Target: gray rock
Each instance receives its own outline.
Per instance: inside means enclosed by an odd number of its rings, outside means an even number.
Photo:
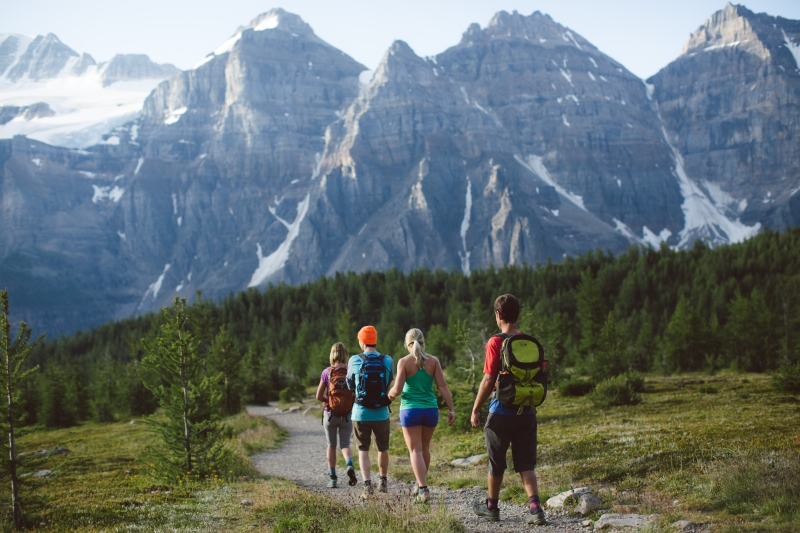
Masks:
[[[45,469],[36,472],[31,475],[31,477],[36,478],[49,478],[54,476],[54,473],[50,470]]]
[[[253,506],[254,504],[251,500],[247,499],[243,499],[241,502],[241,506]]]
[[[674,529],[680,532],[687,532],[692,531],[695,524],[688,520],[678,520],[680,521],[673,522],[670,526]]]
[[[574,511],[576,513],[585,516],[589,514],[594,510],[599,508],[602,504],[602,500],[598,497],[590,493],[580,495],[580,500]]]
[[[291,406],[285,410],[286,412],[291,413],[296,412],[301,410],[303,408],[300,406]]]
[[[654,514],[655,515],[621,514],[603,514],[594,524],[594,530],[600,530],[614,528],[631,528],[640,529],[656,522],[660,519],[660,515]]]
[[[551,509],[561,509],[567,501],[572,501],[578,499],[581,495],[591,493],[589,487],[580,487],[578,488],[568,490],[548,499],[546,503],[547,507]]]
[[[581,522],[581,526],[584,527],[591,527],[593,523],[592,520],[584,520]]]
[[[450,464],[454,466],[471,466],[480,462],[483,458],[487,456],[486,454],[478,454],[465,458],[461,458],[450,461]]]

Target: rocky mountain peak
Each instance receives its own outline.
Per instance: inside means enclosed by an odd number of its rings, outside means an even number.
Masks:
[[[293,13],[287,12],[280,8],[274,8],[256,17],[246,28],[251,28],[257,31],[261,31],[269,29],[275,29],[290,33],[311,37],[317,37],[309,24],[304,21],[301,17]]]
[[[514,10],[511,14],[506,11],[498,11],[483,30],[477,23],[472,23],[462,37],[461,45],[487,41],[491,39],[521,39],[547,46],[548,42],[552,45],[565,41],[579,48],[584,47],[594,48],[587,40],[553,20],[549,15],[536,11],[527,17]]]
[[[146,54],[116,54],[109,62],[102,65],[102,73],[103,85],[106,86],[118,81],[146,79],[165,79],[181,71],[172,64],[160,64],[153,62]],[[88,60],[93,60],[89,55]]]

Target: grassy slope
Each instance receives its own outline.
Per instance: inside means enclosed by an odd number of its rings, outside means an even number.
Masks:
[[[237,471],[223,472],[213,481],[164,480],[142,458],[143,449],[153,441],[144,424],[117,423],[100,425],[90,423],[67,429],[35,432],[22,438],[20,444],[23,452],[64,445],[71,453],[51,457],[37,467],[53,470],[56,474],[50,479],[27,479],[25,515],[34,531],[250,531],[252,526],[279,531],[326,531],[349,532],[373,531],[380,527],[388,531],[400,530],[411,520],[411,531],[458,532],[461,526],[442,513],[434,512],[425,519],[415,519],[420,513],[418,509],[404,508],[392,513],[374,506],[356,514],[326,499],[312,495],[284,480],[259,476],[245,463]],[[227,422],[240,453],[255,453],[278,446],[286,434],[272,422],[239,414]],[[1,531],[11,531],[9,517],[4,513]],[[240,504],[243,499],[251,500],[254,505],[244,507]]]
[[[723,375],[717,376],[649,377],[640,405],[600,409],[584,398],[563,398],[553,393],[539,412],[540,455],[538,473],[544,499],[568,488],[588,484],[603,498],[605,509],[620,504],[636,506],[638,512],[664,514],[664,524],[682,518],[712,525],[714,531],[800,532],[800,398],[774,392],[766,375]],[[366,531],[383,530],[460,531],[458,523],[436,511],[423,521],[414,507],[396,506],[391,510],[372,507],[365,512],[347,510],[277,479],[265,479],[247,471],[223,473],[214,482],[165,482],[140,457],[151,438],[143,424],[116,423],[103,425],[87,424],[64,430],[35,432],[21,439],[23,452],[66,445],[72,453],[49,458],[42,467],[56,471],[52,479],[29,480],[27,515],[35,529],[45,531],[126,531],[130,530],[235,531],[266,526],[275,531]],[[435,436],[430,483],[457,488],[485,484],[486,464],[460,469],[449,465],[451,459],[485,452],[481,432],[454,434],[440,429]],[[241,453],[252,453],[278,445],[285,434],[270,422],[241,415],[228,422]],[[392,476],[402,480],[413,479],[400,429],[391,432]],[[516,476],[508,476],[503,498],[524,503],[525,495]],[[255,502],[250,508],[239,505],[243,498]]]
[[[606,509],[616,504],[635,505],[639,512],[663,514],[665,524],[682,518],[713,525],[714,531],[800,531],[800,398],[773,392],[768,375],[723,375],[719,376],[649,377],[640,405],[597,409],[587,398],[566,398],[553,394],[539,410],[539,480],[543,500],[569,488],[589,484],[602,498]],[[481,432],[456,435],[438,431],[432,449],[431,484],[446,484],[452,488],[486,484],[485,463],[469,468],[451,467],[450,459],[486,452]],[[391,452],[401,462],[392,470],[397,477],[413,479],[400,432],[394,431]],[[507,476],[505,498],[523,503],[527,500],[517,476]],[[706,383],[684,384],[691,380],[702,380]]]

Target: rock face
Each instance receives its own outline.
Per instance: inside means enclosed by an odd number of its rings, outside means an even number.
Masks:
[[[748,141],[752,153],[787,171],[781,195],[774,203],[743,202],[738,192],[759,188],[746,179],[760,171],[753,157],[737,156],[738,190],[702,171],[702,156],[712,161],[729,109],[741,112],[740,87],[716,88],[741,81],[705,79],[710,67],[696,62],[719,52],[721,59],[742,52],[750,42],[713,48],[719,39],[734,38],[751,26],[721,22],[733,8],[728,7],[691,38],[686,53],[646,84],[575,33],[542,14],[498,13],[485,28],[472,24],[457,45],[434,57],[420,58],[402,40],[393,43],[367,87],[359,89],[358,76],[366,68],[323,41],[297,16],[278,9],[260,15],[192,68],[160,83],[125,124],[103,130],[100,143],[77,151],[50,146],[20,136],[0,143],[0,224],[12,230],[0,233],[0,280],[11,288],[12,310],[40,331],[66,332],[166,306],[175,295],[190,297],[200,288],[209,298],[272,282],[300,283],[343,270],[358,271],[423,267],[461,270],[557,260],[598,247],[619,253],[631,244],[689,246],[699,237],[713,244],[741,240],[778,216],[791,216],[792,190],[800,186],[799,172],[764,142]],[[73,54],[64,67],[115,80],[156,72],[145,59],[119,56],[106,65],[96,65],[90,56]],[[787,103],[777,111],[755,99],[750,113],[755,125],[775,120],[797,121],[797,112]],[[0,64],[15,65],[25,41],[0,42]],[[794,75],[769,66],[758,83],[788,86]],[[48,118],[22,119],[18,108],[0,132]],[[788,37],[796,23],[780,19]],[[721,118],[702,122],[701,114]],[[797,150],[787,141],[780,150]],[[713,99],[702,92],[720,90]]]
[[[730,219],[740,219],[747,225],[761,224],[777,229],[800,224],[800,182],[800,55],[800,22],[751,12],[744,7],[728,4],[691,35],[680,57],[647,81],[655,86],[654,96],[658,103],[672,143],[681,152],[686,173],[695,179],[701,190]]]
[[[169,78],[182,71],[170,64],[158,64],[150,60],[148,56],[143,54],[117,54],[107,63],[101,64],[100,70],[104,87],[119,81],[146,79],[162,79]],[[87,68],[95,60],[85,53],[81,63],[75,67],[76,71]]]

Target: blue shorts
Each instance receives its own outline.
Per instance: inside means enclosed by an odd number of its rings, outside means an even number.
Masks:
[[[399,414],[400,422],[402,427],[409,427],[424,426],[432,429],[438,425],[439,413],[438,408],[412,408],[400,410]]]

